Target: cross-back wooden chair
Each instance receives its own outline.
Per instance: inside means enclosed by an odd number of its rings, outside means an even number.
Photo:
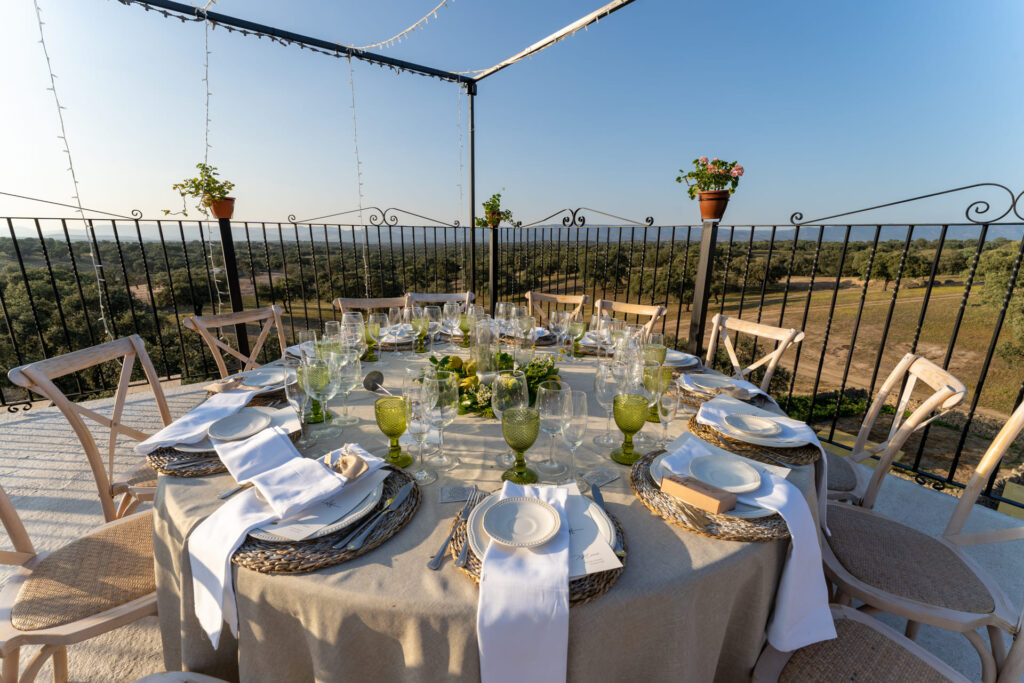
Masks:
[[[459,304],[461,312],[465,312],[475,299],[475,293],[468,291],[457,293],[417,293],[411,292],[407,294],[409,301],[409,305],[421,306],[432,305],[442,305],[446,303],[454,303]]]
[[[621,313],[626,315],[649,316],[649,320],[643,326],[645,336],[653,332],[655,324],[667,314],[666,306],[656,305],[632,304],[603,299],[598,299],[595,303],[594,310],[597,315],[609,315],[614,317],[614,313]]]
[[[751,679],[752,683],[777,683],[781,681],[857,681],[861,683],[888,683],[892,681],[946,681],[952,683],[967,683],[968,679],[937,657],[876,619],[844,606],[833,605],[831,609],[837,633],[837,638],[816,643],[792,652],[780,652],[768,644],[756,663]]]
[[[897,454],[911,435],[962,403],[966,396],[966,387],[950,373],[923,357],[908,353],[899,362],[882,385],[866,414],[850,455],[843,458],[827,452],[829,499],[846,501],[869,508],[873,506],[883,482]],[[880,443],[869,446],[868,439],[884,407],[894,393],[898,393],[895,412],[886,439]],[[933,393],[904,419],[913,392],[919,379]],[[879,460],[872,473],[857,464],[872,456],[877,456]]]
[[[827,517],[830,535],[823,533],[822,552],[827,577],[837,588],[837,599],[849,603],[851,598],[864,602],[862,612],[888,612],[907,619],[907,636],[914,637],[921,623],[964,634],[981,658],[984,683],[1018,683],[1024,670],[1024,612],[1018,613],[994,579],[961,550],[963,546],[1024,539],[1024,527],[963,534],[963,527],[977,499],[1002,457],[1024,428],[1024,404],[1016,410],[993,441],[975,469],[950,518],[941,538],[931,537],[867,508],[834,502],[828,504]],[[1009,633],[1014,640],[1008,656],[1002,632]],[[988,630],[989,644],[977,631],[983,627]]]
[[[539,325],[546,326],[548,321],[548,312],[554,305],[574,306],[570,313],[570,319],[575,320],[580,320],[583,313],[584,306],[590,303],[591,299],[589,295],[573,295],[557,294],[534,291],[528,291],[525,296],[528,309],[536,314]],[[544,304],[547,304],[547,310],[545,310]]]
[[[65,646],[83,641],[145,617],[157,614],[152,542],[152,512],[133,515],[107,523],[51,553],[37,553],[21,519],[6,492],[0,486],[0,519],[15,549],[0,551],[0,564],[20,567],[0,592],[0,657],[2,661],[2,683],[31,683],[48,659],[52,657],[54,683],[66,683],[68,679],[68,654]],[[20,673],[20,649],[26,646],[42,646]]]
[[[138,360],[154,398],[164,427],[172,421],[157,373],[147,353],[143,340],[136,334],[116,340],[14,368],[7,373],[11,381],[52,401],[68,421],[82,446],[95,479],[104,516],[107,521],[130,514],[143,500],[151,500],[155,492],[156,474],[144,461],[122,481],[115,481],[115,454],[118,436],[123,435],[142,441],[151,435],[122,423],[122,415],[134,364]],[[121,361],[121,371],[110,418],[69,400],[52,380],[110,361]],[[97,444],[84,418],[92,420],[109,430],[106,465]]]
[[[230,374],[224,360],[223,352],[243,362],[243,371],[247,371],[259,366],[257,360],[272,327],[276,329],[281,355],[285,353],[286,345],[280,307],[272,305],[267,307],[253,310],[203,316],[191,316],[185,319],[183,324],[187,328],[198,332],[209,348],[216,364],[221,378],[226,378]],[[212,331],[226,326],[245,325],[251,323],[262,323],[262,327],[248,357],[226,344],[215,336]]]
[[[402,308],[406,306],[408,302],[408,295],[404,295],[396,297],[366,298],[344,298],[340,297],[333,300],[332,304],[339,313],[343,313],[351,311],[372,311],[378,309],[386,310],[391,307],[397,307]]]
[[[781,328],[745,320],[716,313],[712,320],[712,328],[708,348],[706,364],[711,368],[716,354],[719,341],[723,344],[727,352],[735,377],[744,378],[754,370],[765,365],[765,373],[760,384],[760,390],[767,392],[772,378],[781,358],[791,345],[804,339],[804,331]],[[774,340],[777,344],[776,348],[748,366],[744,367],[739,359],[732,339],[728,333],[735,332],[737,336],[741,333],[756,337]]]

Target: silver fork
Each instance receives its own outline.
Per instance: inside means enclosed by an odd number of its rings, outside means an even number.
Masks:
[[[467,530],[466,538],[455,562],[455,567],[465,567],[468,561],[468,554],[470,546],[468,534],[468,528]],[[471,503],[470,511],[477,506],[483,497],[483,493],[479,491],[475,491],[471,497],[469,502]]]
[[[444,554],[455,533],[455,529],[457,525],[453,525],[451,530],[443,543],[439,549],[427,564],[428,568],[435,570],[439,569],[443,561]],[[479,492],[474,490],[463,507],[458,514],[458,518],[462,520],[468,519],[469,513],[472,508],[472,504],[474,499]]]

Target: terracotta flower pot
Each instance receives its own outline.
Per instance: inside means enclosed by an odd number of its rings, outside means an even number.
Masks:
[[[715,190],[713,191],[704,191],[698,192],[698,197],[700,208],[701,216],[703,220],[721,220],[728,203],[730,194],[728,190]]]
[[[227,197],[222,200],[209,201],[209,207],[212,214],[219,219],[229,219],[232,217],[235,203],[235,198],[231,197]]]

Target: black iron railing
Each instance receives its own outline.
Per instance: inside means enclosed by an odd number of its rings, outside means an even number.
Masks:
[[[180,324],[187,315],[277,304],[283,308],[287,338],[338,316],[330,302],[336,297],[391,296],[410,291],[464,291],[476,279],[478,302],[523,301],[526,291],[537,290],[667,306],[660,329],[675,348],[704,348],[702,317],[718,312],[805,331],[808,338],[785,356],[771,390],[787,412],[812,422],[826,440],[849,443],[875,390],[904,352],[920,353],[952,371],[970,390],[966,405],[910,441],[898,466],[932,486],[960,485],[993,434],[1024,394],[1024,296],[1017,284],[1024,250],[1024,224],[661,226],[645,221],[620,225],[590,226],[579,211],[567,211],[563,224],[475,229],[454,225],[401,226],[392,215],[362,226],[322,223],[156,221],[1,218],[0,249],[0,360],[7,367],[93,345],[110,335],[141,334],[163,379],[197,382],[217,372],[204,344]],[[112,389],[117,375],[102,372],[73,378],[66,391],[83,398]],[[1001,482],[1022,463],[1015,447],[985,492],[993,500],[1003,500]],[[0,405],[16,411],[30,398],[0,376]],[[488,255],[473,247],[493,239],[496,245],[493,278]],[[740,340],[741,353],[758,356],[757,340]],[[97,319],[102,300],[105,322]]]

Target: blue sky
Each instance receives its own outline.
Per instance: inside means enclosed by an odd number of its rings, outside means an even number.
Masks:
[[[696,222],[697,209],[673,178],[696,155],[738,159],[748,170],[726,214],[726,223],[784,223],[795,209],[813,217],[976,182],[999,182],[1024,191],[1024,88],[1024,3],[1009,0],[968,3],[950,0],[695,3],[672,0],[639,0],[593,27],[480,83],[477,101],[477,200],[499,190],[518,219],[533,221],[566,206],[585,206],[628,217],[652,216],[661,224]],[[109,0],[39,0],[85,206],[121,213],[139,207],[148,218],[181,205],[169,186],[188,174],[203,153],[203,29]],[[236,185],[238,219],[283,220],[290,212],[304,218],[357,207],[348,63],[217,29],[211,33],[211,159]],[[398,206],[445,220],[467,217],[466,104],[456,85],[353,62],[365,205]],[[30,0],[6,0],[0,11],[0,190],[68,202],[72,193]],[[488,67],[601,5],[601,0],[453,0],[422,30],[384,53],[454,71]],[[219,0],[214,10],[355,46],[387,38],[422,16],[437,0],[323,1]],[[976,197],[1002,199],[999,194],[981,193],[873,214],[866,221],[956,221]],[[0,197],[0,215],[70,215],[67,211]],[[463,147],[463,202],[459,202],[460,112]]]

